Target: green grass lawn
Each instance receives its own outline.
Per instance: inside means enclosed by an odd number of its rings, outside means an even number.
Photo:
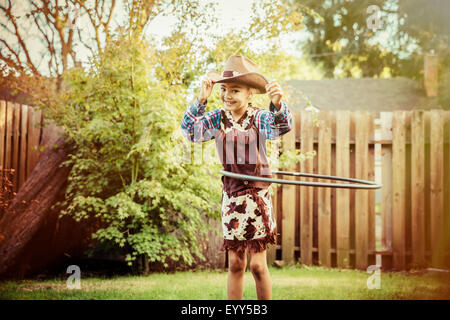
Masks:
[[[227,283],[227,271],[197,271],[195,272],[156,273],[145,276],[123,276],[112,278],[84,278],[81,272],[81,289],[68,289],[66,285],[66,278],[39,281],[35,280],[9,281],[0,282],[0,299],[154,299],[183,300],[188,299],[199,300],[223,300],[227,299],[226,287]],[[433,276],[425,274],[419,275],[381,272],[381,289],[367,289],[367,280],[371,274],[362,271],[329,269],[318,267],[287,267],[280,269],[270,267],[273,290],[273,299],[290,300],[315,299],[450,299],[450,280],[441,276]],[[252,274],[247,270],[245,276],[244,299],[251,300],[257,299],[255,289],[255,285]]]

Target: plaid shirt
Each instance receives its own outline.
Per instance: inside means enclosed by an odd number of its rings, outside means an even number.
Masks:
[[[210,140],[214,138],[216,133],[220,128],[221,116],[222,116],[221,109],[218,108],[205,114],[205,110],[207,102],[203,105],[198,102],[196,97],[194,102],[188,106],[182,118],[181,127],[183,134],[190,142],[202,142]],[[261,109],[257,109],[254,119],[255,126],[259,129],[259,132],[271,140],[275,140],[292,129],[293,125],[293,117],[285,102],[281,100],[281,107],[278,112],[274,104],[270,101],[270,110]]]

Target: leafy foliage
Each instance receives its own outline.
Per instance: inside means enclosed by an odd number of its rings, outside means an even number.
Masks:
[[[399,58],[399,52],[394,52],[394,48],[388,49],[375,41],[380,33],[386,32],[386,23],[394,18],[398,22],[397,16],[393,9],[396,1],[388,0],[362,1],[331,1],[327,0],[315,1],[310,0],[306,1],[294,1],[292,6],[306,6],[314,13],[305,17],[306,30],[311,34],[303,47],[304,52],[310,54],[315,60],[321,64],[327,77],[362,77],[385,76],[388,71],[392,75],[398,75],[398,64],[402,62]],[[378,10],[379,24],[378,28],[372,28],[369,6],[376,6]],[[390,28],[389,39],[398,43],[402,35]],[[398,49],[403,54],[406,50],[406,46],[413,41],[409,38],[403,41],[405,45]]]
[[[128,250],[127,260],[131,263],[139,255],[146,255],[149,261],[160,261],[166,265],[167,258],[177,261],[181,259],[189,265],[194,261],[194,255],[204,259],[198,248],[199,238],[204,236],[208,229],[204,217],[218,217],[219,179],[210,179],[211,166],[187,164],[176,157],[182,143],[176,134],[184,105],[180,98],[184,89],[179,86],[166,87],[167,83],[154,77],[154,72],[159,61],[146,41],[123,35],[110,42],[102,54],[93,61],[91,70],[72,69],[65,75],[66,91],[61,97],[58,110],[52,114],[53,120],[65,130],[76,151],[64,165],[72,165],[65,201],[59,204],[64,208],[61,214],[71,214],[77,221],[94,216],[104,222],[104,226],[92,236],[103,241],[112,241]]]
[[[196,257],[204,259],[199,248],[199,240],[205,237],[210,227],[204,222],[209,218],[218,219],[220,215],[221,181],[217,174],[221,166],[216,155],[213,141],[202,144],[190,144],[179,132],[180,120],[187,104],[185,97],[198,92],[198,78],[212,68],[221,70],[226,57],[232,54],[245,54],[259,65],[262,73],[276,79],[289,79],[305,70],[315,72],[302,60],[286,55],[275,41],[265,52],[256,52],[251,45],[251,39],[262,37],[268,41],[293,27],[301,29],[301,15],[297,12],[287,12],[282,6],[261,7],[281,28],[273,28],[261,21],[253,24],[250,29],[223,35],[212,49],[201,42],[202,33],[190,35],[180,23],[171,35],[166,38],[158,50],[152,43],[153,39],[145,40],[138,34],[139,28],[123,33],[120,28],[117,36],[108,39],[103,51],[91,59],[89,69],[71,68],[64,75],[64,87],[55,102],[44,106],[47,117],[63,128],[75,151],[63,165],[72,166],[64,202],[58,203],[62,214],[71,215],[78,221],[94,217],[102,221],[102,227],[92,236],[109,245],[113,244],[124,249],[130,264],[140,256],[168,265],[168,260],[192,264]],[[255,103],[261,107],[270,105],[268,96],[255,97]],[[219,107],[218,91],[208,101],[208,108]],[[294,158],[285,156],[286,161],[299,161],[297,154]],[[266,0],[268,4],[277,2]]]
[[[349,77],[406,77],[423,83],[424,54],[435,52],[439,57],[439,104],[446,109],[450,107],[450,97],[447,89],[450,81],[450,48],[448,39],[450,34],[447,20],[449,4],[447,0],[431,0],[426,2],[419,0],[363,0],[359,1],[339,0],[283,0],[286,6],[290,7],[294,10],[304,10],[308,12],[304,20],[307,40],[298,42],[299,48],[318,65],[320,65],[326,77],[334,78]]]

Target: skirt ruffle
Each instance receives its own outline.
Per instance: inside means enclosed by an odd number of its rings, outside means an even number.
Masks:
[[[248,240],[241,240],[235,239],[231,240],[227,239],[223,239],[223,243],[220,251],[230,250],[237,251],[238,254],[243,254],[248,246],[249,251],[256,252],[260,252],[266,250],[268,244],[276,244],[276,230],[272,233],[263,238]]]

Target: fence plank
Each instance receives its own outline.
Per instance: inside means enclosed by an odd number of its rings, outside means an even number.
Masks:
[[[411,221],[411,169],[412,171],[411,164],[411,129],[412,111],[406,111],[405,115],[405,174],[405,201],[404,199],[405,207],[405,243],[406,247],[405,260],[405,269],[409,268],[411,265]],[[410,141],[408,144],[406,141]]]
[[[285,263],[290,264],[294,262],[295,231],[295,206],[296,200],[295,193],[295,186],[287,184],[283,185],[282,198],[282,223],[283,227],[282,240],[282,259]],[[294,120],[292,130],[284,135],[282,136],[283,146],[283,150],[288,150],[295,151],[295,122]],[[291,165],[285,168],[286,171],[295,171],[295,165]],[[294,178],[290,176],[286,176],[285,179],[289,179],[294,180]]]
[[[395,213],[392,217],[393,227],[393,236],[392,240],[393,252],[393,267],[397,270],[404,270],[406,266],[406,223],[405,200],[405,178],[406,172],[405,151],[405,129],[406,115],[404,111],[395,111],[393,115],[393,152],[392,163],[393,199],[392,208]]]
[[[425,135],[423,115],[423,110],[415,110],[412,115],[411,128],[411,206],[411,232],[412,262],[418,267],[425,267],[425,200],[424,196],[425,188],[425,178],[424,174],[425,158],[424,156],[425,152],[425,143],[424,139]]]
[[[382,161],[382,183],[383,187],[381,191],[382,195],[381,203],[382,225],[382,250],[392,250],[392,144],[390,145],[381,145]],[[393,112],[380,112],[380,139],[391,140],[392,142],[392,120]]]
[[[296,187],[296,205],[295,228],[295,245],[296,251],[295,249],[294,255],[297,261],[301,258],[300,255],[300,220],[301,220],[300,216],[301,210],[301,187]],[[296,142],[300,145],[301,129],[301,112],[296,112],[295,123]],[[300,162],[296,164],[296,171],[301,172],[301,164]],[[303,180],[303,178],[297,178],[297,180]],[[298,148],[301,149],[301,147]]]
[[[424,149],[425,148],[424,156],[425,158],[424,169],[425,189],[424,194],[425,204],[424,202],[425,212],[425,255],[427,266],[431,266],[431,245],[430,241],[431,237],[431,231],[430,224],[431,226],[430,201],[430,194],[431,196],[430,187],[430,172],[431,174],[430,165],[430,111],[425,111],[423,115],[423,120],[425,135],[424,137],[425,143]]]
[[[18,190],[20,190],[20,188],[25,182],[27,177],[26,173],[26,169],[27,143],[27,137],[28,133],[27,129],[28,113],[28,106],[26,105],[22,105],[21,108],[21,128],[20,132],[21,138],[20,149],[20,153],[19,176],[19,186]]]
[[[336,191],[340,188],[330,188],[331,217],[331,232],[330,230],[331,238],[331,245],[330,249],[331,255],[331,266],[334,267],[336,266]],[[330,120],[330,126],[331,152],[330,159],[331,175],[336,177],[336,145],[333,141],[333,137],[336,137],[336,111],[330,111],[331,115]],[[325,182],[331,182],[326,180],[325,180]]]
[[[6,106],[7,106],[6,119],[6,133],[5,154],[5,168],[10,170],[12,165],[11,161],[12,157],[11,158],[12,150],[12,132],[13,110],[13,104],[9,101]]]
[[[368,231],[369,229],[368,238],[368,247],[369,251],[374,251],[376,248],[376,237],[375,204],[375,190],[367,191],[368,195]],[[375,144],[368,144],[368,166],[367,179],[370,181],[375,181]],[[368,120],[368,142],[374,140],[375,136],[375,126],[374,122],[375,116],[373,112],[369,112],[367,122]],[[369,261],[371,264],[376,262],[374,261]]]
[[[450,111],[445,111],[443,119],[445,119],[444,126],[444,135],[445,133],[444,141],[447,141],[446,148],[446,152],[444,156],[444,172],[445,176],[444,181],[444,195],[450,195],[450,165],[448,165],[450,162]],[[444,242],[447,246],[446,245],[445,252],[447,253],[445,263],[445,268],[448,269],[450,268],[450,205],[450,196],[444,196],[444,214],[445,230],[447,230],[444,234]]]
[[[29,117],[28,126],[28,135],[27,158],[27,176],[29,176],[31,172],[37,163],[40,155],[39,144],[40,134],[41,110],[35,110],[32,108],[28,108],[28,119]]]
[[[272,210],[273,218],[276,223],[277,227],[277,234],[275,238],[275,245],[269,245],[267,251],[267,261],[268,265],[272,265],[276,259],[276,254],[277,246],[279,243],[279,239],[278,234],[281,234],[281,226],[279,216],[281,213],[278,204],[280,200],[278,195],[280,186],[277,184],[272,184],[271,187]],[[274,165],[271,170],[279,170],[278,163],[278,157],[280,146],[279,148],[280,140],[272,140],[271,142],[270,157],[272,158],[276,155],[274,159],[275,161]],[[294,118],[296,116],[293,114]]]
[[[198,264],[199,263],[209,268],[223,268],[225,265],[225,261],[226,257],[224,253],[220,249],[222,245],[223,239],[221,228],[221,222],[215,219],[211,218],[204,217],[207,224],[213,227],[212,229],[208,231],[208,237],[200,239],[200,246],[202,254],[206,257],[206,261],[202,261],[198,260]]]
[[[443,179],[444,167],[444,150],[443,145],[444,129],[441,110],[431,110],[430,115],[430,193],[431,235],[432,266],[438,268],[444,268],[444,231],[445,222],[444,220],[443,203],[444,199],[443,196],[444,183]]]
[[[323,265],[327,267],[331,267],[331,252],[330,254],[331,245],[331,192],[330,188],[318,188],[318,239],[319,261],[319,265]],[[319,141],[318,152],[318,173],[326,175],[331,175],[331,115],[329,111],[320,113]]]
[[[313,187],[302,187],[300,193],[301,200],[300,223],[300,255],[302,264],[312,265],[312,253],[313,231]],[[301,149],[302,153],[310,152],[314,150],[313,142],[314,138],[314,133],[311,113],[304,110],[301,114]],[[301,164],[301,172],[308,173],[313,173],[313,159],[305,159]],[[305,176],[304,181],[312,181],[312,178],[306,178]]]
[[[0,176],[0,187],[2,191],[3,189],[3,173],[4,175],[3,169],[5,165],[5,158],[6,148],[5,144],[6,126],[6,102],[4,101],[0,101]]]
[[[312,241],[313,255],[312,264],[316,264],[318,259],[318,235],[319,231],[318,226],[318,192],[320,188],[310,187],[312,195]],[[315,125],[313,130],[314,140],[314,151],[316,155],[313,159],[312,164],[313,162],[313,174],[319,174],[319,168],[318,170],[319,165],[318,154],[319,142],[318,144],[319,128]],[[312,182],[322,182],[322,180],[313,177]]]
[[[355,195],[356,189],[350,189],[350,243],[351,257],[350,264],[353,269],[355,266]],[[355,157],[356,159],[355,144],[350,144],[350,178],[356,178],[355,167]],[[350,134],[350,141],[355,141],[355,115],[353,111],[350,116],[350,126],[349,130]]]
[[[369,221],[368,202],[368,190],[360,189],[355,190],[355,267],[359,269],[366,269],[368,265],[368,257],[369,233],[368,226]],[[367,180],[368,170],[368,143],[369,135],[368,112],[356,111],[355,114],[355,174],[358,179]]]
[[[277,202],[277,190],[278,186],[276,185],[272,185],[270,190],[274,190],[273,197],[271,194],[272,204],[272,213],[274,221],[277,223],[277,233],[280,233],[280,226],[279,226],[277,221],[278,221],[277,217],[278,213]],[[278,238],[276,235],[275,240],[275,244],[273,245],[269,245],[267,249],[267,263],[269,266],[273,264],[276,259],[276,247],[278,243]]]
[[[13,157],[12,162],[12,166],[15,170],[13,176],[13,188],[14,192],[18,192],[18,187],[19,181],[18,177],[19,165],[19,150],[20,128],[20,112],[21,108],[20,104],[13,104],[13,136],[12,155]]]
[[[282,225],[282,185],[279,185],[276,190],[276,195],[277,199],[276,203],[277,211],[277,224],[279,228],[278,230],[277,239],[278,248],[281,248],[282,242],[281,244],[282,238],[281,236],[283,232]],[[279,258],[282,259],[282,257]]]
[[[337,266],[341,268],[350,268],[350,190],[342,188],[338,188],[336,191],[336,230]],[[350,111],[338,111],[336,115],[336,175],[343,177],[350,177],[350,147],[349,143],[350,135]]]

